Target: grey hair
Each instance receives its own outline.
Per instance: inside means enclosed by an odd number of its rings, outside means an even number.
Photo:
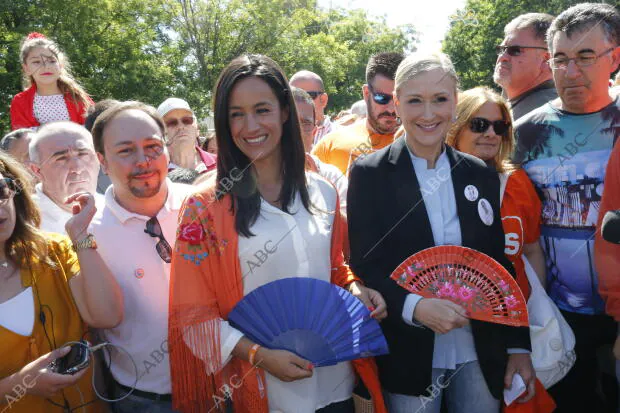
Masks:
[[[363,100],[356,101],[351,107],[351,113],[357,115],[361,117],[363,117],[367,116],[367,106],[366,102],[362,99]]]
[[[8,152],[12,146],[14,142],[19,140],[31,133],[34,133],[33,129],[29,128],[22,128],[13,131],[9,133],[2,137],[0,141],[0,150]]]
[[[403,84],[421,74],[437,69],[442,70],[446,75],[454,80],[455,84],[455,90],[458,90],[459,84],[459,79],[453,64],[449,57],[445,54],[441,53],[413,53],[405,58],[398,67],[395,77],[395,91],[398,93]]]
[[[92,137],[89,131],[82,126],[76,123],[68,121],[60,121],[56,122],[47,123],[40,127],[33,135],[29,145],[29,155],[31,162],[37,164],[41,161],[39,155],[39,146],[42,141],[51,136],[60,133],[74,132],[83,136],[86,137],[94,151],[94,147]]]
[[[545,41],[546,34],[554,19],[554,16],[546,13],[527,13],[518,16],[509,22],[504,29],[504,34],[507,35],[516,30],[531,29],[535,39]]]
[[[620,15],[612,5],[599,3],[580,3],[562,12],[552,23],[547,33],[547,42],[549,51],[552,51],[552,42],[557,32],[564,32],[569,39],[573,34],[582,32],[595,26],[600,25],[606,39],[610,43],[617,47],[620,43]]]
[[[303,89],[292,86],[291,87],[291,92],[293,97],[296,102],[301,103],[305,103],[310,105],[314,108],[315,107],[314,102],[310,95],[305,91]]]

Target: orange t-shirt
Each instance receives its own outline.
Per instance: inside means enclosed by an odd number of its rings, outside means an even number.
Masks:
[[[505,256],[513,263],[517,276],[517,281],[526,299],[529,297],[530,289],[522,257],[524,244],[537,242],[540,236],[541,214],[542,204],[529,178],[524,170],[520,169],[513,172],[508,178],[505,191],[500,210],[505,237]]]
[[[606,313],[613,316],[616,321],[620,321],[620,245],[614,244],[603,240],[601,234],[601,224],[603,218],[607,211],[620,209],[620,144],[616,143],[611,153],[607,166],[604,184],[604,188],[598,218],[594,249],[595,264],[599,279],[599,292],[606,302]]]
[[[312,154],[316,155],[322,162],[328,163],[334,165],[340,169],[343,174],[348,175],[348,171],[353,162],[361,155],[371,153],[380,149],[394,142],[394,134],[382,135],[369,131],[366,122],[359,122],[346,127],[340,128],[324,137],[316,144],[312,150]]]

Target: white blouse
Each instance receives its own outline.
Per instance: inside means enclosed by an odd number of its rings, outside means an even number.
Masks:
[[[333,186],[313,172],[307,172],[309,194],[311,202],[318,210],[311,214],[304,208],[298,193],[288,214],[261,199],[261,214],[250,230],[255,236],[248,238],[239,236],[239,258],[242,270],[245,295],[265,284],[279,279],[291,277],[311,277],[330,282],[331,275],[331,263],[330,256],[332,227],[335,215],[320,211],[334,211],[336,203],[336,193]],[[331,366],[314,368],[313,377],[288,383],[284,382],[265,372],[270,412],[313,413],[317,410],[330,404],[346,400],[351,397],[355,381],[354,373],[350,361]],[[222,359],[226,360],[242,335],[239,331],[231,327],[226,321],[222,321]]]
[[[0,304],[0,326],[1,326],[19,335],[26,336],[30,336],[33,330],[35,318],[34,301],[32,287],[29,287],[10,299]]]
[[[59,121],[68,121],[70,118],[64,97],[65,96],[61,94],[44,96],[37,93],[34,99],[34,116],[41,125],[52,122]]]

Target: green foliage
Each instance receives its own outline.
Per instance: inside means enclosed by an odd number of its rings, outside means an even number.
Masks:
[[[581,2],[577,0],[467,0],[465,7],[452,16],[450,28],[443,43],[443,49],[452,59],[461,80],[461,88],[466,89],[484,85],[494,87],[492,77],[496,59],[495,46],[501,43],[504,36],[503,29],[506,24],[514,18],[524,13],[535,12],[549,13],[555,16],[571,6]]]
[[[412,26],[389,28],[385,21],[372,19],[360,10],[346,11],[340,9],[325,11],[317,7],[315,0],[12,0],[0,0],[0,132],[9,130],[9,101],[22,89],[19,47],[21,39],[30,32],[37,31],[57,41],[69,58],[75,76],[96,101],[105,98],[124,100],[134,99],[157,105],[167,97],[176,96],[187,99],[200,117],[211,113],[212,90],[223,67],[235,57],[244,53],[261,53],[269,56],[279,63],[289,76],[301,68],[315,71],[323,77],[330,99],[328,109],[334,112],[347,107],[360,98],[366,63],[371,54],[383,51],[414,50],[416,33]]]

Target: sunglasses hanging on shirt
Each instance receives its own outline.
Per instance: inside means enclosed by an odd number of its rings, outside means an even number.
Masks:
[[[155,238],[160,238],[156,246],[156,250],[158,254],[163,261],[167,263],[171,263],[171,259],[172,251],[170,244],[165,239],[160,225],[156,217],[151,217],[146,223],[146,228],[144,232]]]

